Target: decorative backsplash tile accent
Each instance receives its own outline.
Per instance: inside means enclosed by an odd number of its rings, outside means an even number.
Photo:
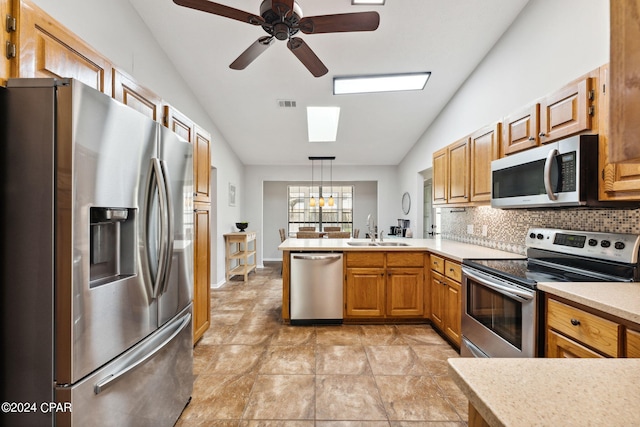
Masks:
[[[571,230],[640,234],[640,209],[588,209],[584,208],[540,209],[519,209],[511,210],[495,209],[483,206],[462,209],[452,208],[438,208],[440,217],[441,228],[440,233],[443,238],[473,244],[520,254],[526,254],[525,237],[529,227],[536,227],[557,228]],[[482,235],[483,225],[487,225],[487,236]],[[468,225],[473,225],[473,234],[468,234]]]

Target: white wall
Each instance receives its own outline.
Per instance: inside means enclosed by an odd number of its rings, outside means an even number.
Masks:
[[[260,237],[268,233],[275,233],[277,229],[273,230],[264,223],[264,208],[270,206],[269,201],[265,201],[263,192],[264,182],[275,181],[310,181],[311,164],[302,166],[245,166],[245,191],[242,197],[246,208],[245,213],[246,220],[250,222],[250,229],[258,231],[258,252],[257,263],[261,266],[265,252],[265,239]],[[370,181],[377,182],[377,212],[371,212],[379,229],[389,230],[390,225],[397,225],[397,218],[403,218],[401,208],[401,195],[403,191],[399,191],[397,183],[397,168],[393,166],[356,166],[350,167],[333,165],[333,182]],[[363,232],[362,221],[366,221],[366,217],[369,212],[354,212],[354,226],[361,229],[361,238]],[[286,212],[281,221],[286,225]],[[271,254],[270,248],[267,252]]]
[[[260,257],[263,261],[282,261],[282,253],[277,249],[280,243],[279,228],[287,229],[288,203],[288,185],[310,185],[311,181],[264,181],[263,190],[263,210],[262,221],[263,234],[259,236],[259,245],[262,249]],[[358,181],[340,182],[333,180],[333,186],[349,185],[354,187],[353,201],[353,229],[361,229],[360,238],[364,238],[366,231],[366,218],[369,213],[376,215],[378,203],[377,181]],[[325,186],[330,184],[325,180]]]
[[[242,200],[238,200],[235,207],[229,206],[227,197],[229,181],[235,183],[241,195],[244,182],[244,167],[218,129],[199,103],[191,90],[179,74],[160,46],[156,42],[140,17],[127,0],[32,0],[35,4],[113,62],[117,66],[134,77],[139,83],[155,92],[212,134],[212,164],[217,170],[218,200],[212,200],[212,208],[217,210],[217,228],[219,232],[217,236],[212,236],[212,245],[217,245],[217,277],[211,277],[212,284],[224,280],[224,245],[222,233],[233,231],[233,223],[240,217],[243,209]]]
[[[420,201],[416,206],[422,206],[422,179],[419,172],[431,167],[433,152],[482,127],[496,121],[536,99],[554,91],[573,79],[602,65],[609,61],[609,0],[531,0],[518,17],[459,90],[398,166],[400,187],[409,189],[413,200]],[[412,209],[409,215],[412,223],[420,226],[417,235],[422,235],[422,209]],[[395,197],[402,193],[399,189]]]

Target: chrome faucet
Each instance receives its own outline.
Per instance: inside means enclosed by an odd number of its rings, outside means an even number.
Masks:
[[[370,238],[372,243],[375,243],[375,227],[374,222],[371,216],[371,214],[370,213],[367,217],[367,227]]]
[[[379,233],[379,241],[382,242],[383,242],[384,229],[383,231],[382,229]]]

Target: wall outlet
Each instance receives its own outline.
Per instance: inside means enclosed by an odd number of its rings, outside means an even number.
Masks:
[[[467,224],[467,233],[470,234],[474,234],[474,226],[473,224],[469,224],[468,226]]]
[[[486,225],[482,225],[482,236],[486,237],[488,234],[488,226]]]

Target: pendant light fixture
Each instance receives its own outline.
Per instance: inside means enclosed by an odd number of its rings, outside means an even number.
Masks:
[[[333,188],[332,173],[332,167],[333,159],[331,159],[330,162],[330,177],[331,183],[330,192],[330,196],[328,201],[328,205],[330,206],[334,206],[334,200],[332,192]]]
[[[320,188],[322,188],[323,182],[322,183],[323,177],[323,163],[326,159],[332,162],[335,158],[335,156],[324,156],[320,157],[316,156],[308,156],[309,160],[312,161],[312,188],[313,186],[313,178],[314,160],[320,160],[321,164],[321,179]],[[320,196],[319,198],[318,205],[321,207],[325,205],[324,197]],[[316,199],[312,196],[310,200],[310,206],[316,206]],[[333,206],[333,199],[331,196],[328,202],[329,206]]]
[[[310,207],[315,207],[316,205],[316,201],[314,197],[312,191],[313,193],[314,177],[313,179],[314,167],[314,161],[315,159],[311,157],[308,158],[312,161],[312,183],[310,189],[310,201],[309,203]]]
[[[321,190],[320,189],[319,202],[319,206],[322,207],[323,207],[325,203],[324,198],[322,195],[323,181],[323,164],[324,160],[322,159],[320,160],[321,164],[321,182],[319,187]]]

